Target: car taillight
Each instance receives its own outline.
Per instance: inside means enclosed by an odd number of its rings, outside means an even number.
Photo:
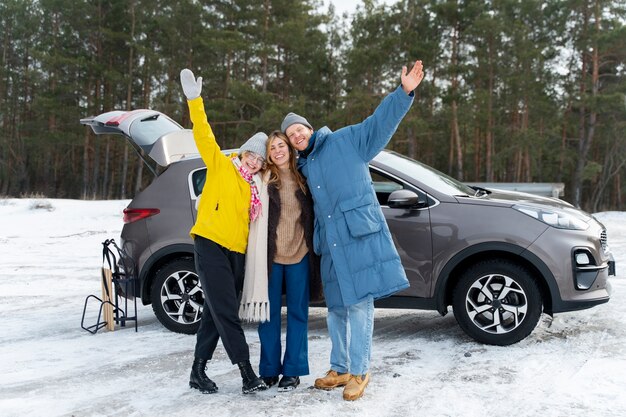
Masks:
[[[160,213],[160,210],[155,208],[127,208],[123,210],[123,219],[124,223],[130,223],[152,216]]]

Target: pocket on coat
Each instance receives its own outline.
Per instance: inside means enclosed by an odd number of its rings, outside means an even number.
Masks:
[[[374,193],[365,193],[340,202],[339,205],[340,209],[343,213],[349,232],[352,237],[362,237],[380,231],[382,227],[383,218]]]
[[[378,211],[376,207],[371,205],[366,205],[348,210],[343,213],[351,236],[354,237],[362,237],[380,231],[382,226],[378,215]]]

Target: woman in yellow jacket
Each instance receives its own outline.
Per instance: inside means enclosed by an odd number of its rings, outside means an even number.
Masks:
[[[194,241],[196,270],[202,285],[205,301],[195,349],[195,356],[190,377],[189,386],[205,393],[216,393],[219,387],[205,374],[206,362],[211,359],[220,337],[231,362],[239,367],[243,382],[242,390],[244,394],[267,388],[264,382],[254,373],[249,360],[249,349],[238,315],[238,296],[243,286],[245,254],[250,223],[256,220],[262,209],[257,185],[261,182],[258,173],[265,164],[267,134],[258,132],[241,146],[239,156],[222,154],[207,119],[201,97],[202,77],[195,78],[190,69],[183,69],[180,75],[183,90],[188,102],[195,141],[201,156],[207,167],[207,175],[198,210],[197,220],[190,233]]]

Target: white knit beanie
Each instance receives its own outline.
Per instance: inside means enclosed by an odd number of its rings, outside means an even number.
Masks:
[[[257,132],[250,138],[241,146],[239,152],[241,156],[245,151],[252,152],[266,159],[266,144],[268,137],[265,133],[261,132]]]

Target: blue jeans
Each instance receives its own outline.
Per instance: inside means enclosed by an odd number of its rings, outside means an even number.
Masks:
[[[327,325],[332,344],[330,360],[331,369],[341,373],[350,373],[354,375],[362,375],[368,372],[370,362],[373,330],[374,304],[373,299],[370,295],[366,300],[354,305],[349,306],[333,307],[328,309]]]
[[[286,265],[273,263],[268,288],[270,307],[270,321],[259,324],[258,330],[261,347],[259,371],[260,375],[265,377],[282,375],[291,376],[309,375],[308,352],[308,334],[309,286],[309,255],[306,255],[298,264]],[[284,280],[286,291],[287,321],[285,354],[281,365],[281,305],[283,282]]]

